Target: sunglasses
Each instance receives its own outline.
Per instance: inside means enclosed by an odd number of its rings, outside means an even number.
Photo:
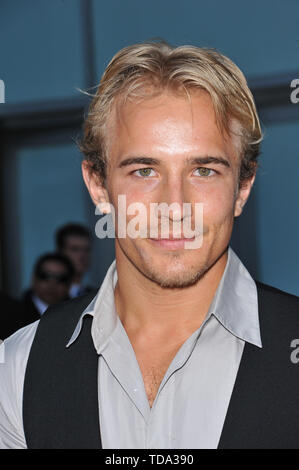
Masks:
[[[41,270],[37,274],[37,279],[45,281],[54,280],[58,283],[63,283],[65,284],[69,282],[71,280],[70,279],[69,275],[65,274],[56,274]]]

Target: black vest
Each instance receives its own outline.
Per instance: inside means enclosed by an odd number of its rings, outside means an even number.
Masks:
[[[85,296],[51,308],[41,317],[29,356],[25,377],[23,400],[23,418],[25,435],[28,448],[41,449],[101,449],[101,443],[98,404],[98,358],[91,336],[91,317],[86,317],[83,322],[83,328],[77,340],[68,349],[66,346],[82,312],[94,297],[95,291]],[[299,338],[299,298],[257,282],[261,336],[263,349],[246,342],[219,444],[219,449],[299,449],[299,364],[291,360],[291,341]]]

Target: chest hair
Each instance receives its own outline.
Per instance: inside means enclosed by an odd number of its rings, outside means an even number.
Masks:
[[[149,403],[150,407],[152,407],[154,401],[158,391],[160,385],[169,367],[179,348],[177,345],[175,348],[170,351],[162,353],[162,350],[159,356],[155,357],[149,352],[147,355],[143,355],[143,357],[137,356],[137,359],[139,364],[143,379],[146,393]]]

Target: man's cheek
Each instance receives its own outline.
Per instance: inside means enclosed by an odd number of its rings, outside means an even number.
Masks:
[[[234,207],[234,201],[233,192],[227,187],[223,186],[213,190],[209,192],[206,196],[204,200],[204,209],[206,206],[206,211],[216,216],[218,213],[220,218],[225,214],[232,212]]]
[[[220,196],[212,201],[206,201],[203,205],[203,221],[204,235],[214,236],[211,234],[221,231],[226,230],[231,226],[233,218],[233,204],[224,199]]]

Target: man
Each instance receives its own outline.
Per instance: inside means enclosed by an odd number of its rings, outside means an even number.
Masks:
[[[19,329],[39,319],[49,306],[63,301],[69,298],[68,293],[74,270],[71,263],[68,258],[56,253],[47,253],[39,258],[35,264],[33,271],[32,282],[31,288],[26,291],[20,301],[17,301],[8,297],[1,293],[1,310],[0,339],[6,338]]]
[[[69,294],[71,298],[88,293],[91,289],[83,284],[83,279],[89,267],[90,262],[91,240],[91,235],[89,230],[81,224],[73,223],[69,223],[60,228],[56,233],[56,245],[57,251],[70,259],[74,267],[75,271]]]
[[[68,258],[58,253],[47,253],[38,259],[34,267],[32,279],[32,287],[24,293],[21,305],[23,309],[23,326],[39,319],[44,313],[50,305],[54,305],[65,300],[69,299],[68,293],[74,273],[74,269]]]
[[[93,200],[101,210],[114,216],[116,260],[112,264],[97,295],[92,294],[48,311],[39,323],[18,332],[5,342],[6,362],[0,371],[0,441],[3,448],[232,448],[298,448],[299,420],[298,393],[298,368],[290,359],[290,344],[299,327],[299,300],[294,297],[255,282],[229,246],[234,218],[240,215],[249,196],[255,177],[261,132],[253,99],[242,73],[229,59],[215,51],[186,46],[174,49],[163,43],[150,43],[131,46],[120,51],[108,65],[90,108],[81,149],[86,156],[82,166],[84,179]],[[158,211],[158,235],[152,229],[151,210],[161,203],[173,208],[167,213]],[[132,207],[143,210],[139,225],[146,223],[146,234],[141,230],[138,237],[132,236],[135,212]],[[197,207],[203,207],[203,218],[196,219]],[[119,195],[126,198],[125,208],[119,205]],[[170,234],[165,236],[164,223],[169,222]],[[187,232],[184,223],[188,218],[192,223]],[[124,214],[127,236],[122,235]],[[190,248],[186,241],[200,243]]]

